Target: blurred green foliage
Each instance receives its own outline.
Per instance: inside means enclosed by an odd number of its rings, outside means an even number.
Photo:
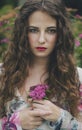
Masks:
[[[13,27],[14,22],[16,15],[15,16],[16,10],[11,7],[13,6],[7,5],[3,7],[0,11],[0,17],[1,15],[0,20],[0,63],[2,60],[2,58],[4,54],[7,49],[7,48],[11,41],[11,39]]]
[[[6,5],[11,5],[12,7],[16,7],[18,4],[19,0],[0,0],[0,8]]]
[[[77,65],[80,67],[82,67],[82,16],[76,15],[77,16],[73,17],[71,24],[72,22],[72,28],[75,39],[75,56],[77,61]]]
[[[3,6],[0,10],[0,16],[5,15],[3,14],[8,14],[12,9],[13,11],[13,9],[11,5],[7,5]]]
[[[0,62],[2,62],[2,58],[4,54],[7,49],[7,48],[11,41],[12,37],[12,33],[14,21],[16,17],[16,12],[17,14],[18,9],[13,9],[13,7],[9,5],[5,6],[0,10],[0,17],[1,15],[0,22]],[[78,16],[73,16],[70,12],[70,17],[72,25],[72,29],[75,39],[75,54],[77,61],[77,65],[81,67],[82,67],[82,16],[76,15]]]

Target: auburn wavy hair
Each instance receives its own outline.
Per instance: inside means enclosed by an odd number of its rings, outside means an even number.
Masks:
[[[29,44],[27,34],[27,22],[30,15],[35,11],[39,10],[47,12],[50,16],[57,20],[57,33],[58,37],[57,38],[57,42],[53,52],[52,53],[50,57],[47,72],[48,70],[48,77],[45,82],[50,85],[50,91],[52,92],[49,96],[50,99],[56,95],[58,101],[57,105],[62,107],[63,109],[63,102],[67,104],[68,104],[68,108],[69,108],[72,115],[76,116],[77,112],[78,111],[77,106],[79,99],[79,81],[75,62],[74,55],[74,38],[71,31],[68,13],[67,13],[62,1],[60,0],[27,0],[24,5],[20,8],[19,12],[15,21],[13,32],[12,42],[9,47],[8,50],[3,59],[3,63],[1,68],[0,89],[0,117],[4,116],[5,114],[5,103],[15,97],[15,92],[17,87],[19,89],[23,84],[26,78],[29,74],[29,69],[31,62]]]

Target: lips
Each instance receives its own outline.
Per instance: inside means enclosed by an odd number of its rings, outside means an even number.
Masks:
[[[44,51],[48,48],[42,47],[36,47],[37,50],[42,51]]]

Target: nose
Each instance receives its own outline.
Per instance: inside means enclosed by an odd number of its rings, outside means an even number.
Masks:
[[[45,33],[44,32],[40,32],[39,41],[39,43],[44,44],[45,42]]]

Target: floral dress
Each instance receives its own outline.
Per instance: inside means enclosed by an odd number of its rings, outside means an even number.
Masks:
[[[6,107],[6,111],[7,115],[6,113],[7,116],[2,118],[0,121],[0,130],[23,130],[18,121],[17,119],[16,121],[17,115],[17,113],[21,110],[26,107],[30,107],[29,106],[20,95],[19,95],[17,99],[12,99],[14,100],[10,101]],[[63,113],[62,118],[61,118],[56,122],[52,122],[45,120],[44,119],[43,124],[36,129],[32,129],[35,130],[82,130],[82,120],[80,121],[73,117],[68,111],[64,110],[63,109]],[[82,114],[81,103],[79,107],[80,112],[79,113],[80,119],[82,119]],[[81,88],[80,90],[82,90]]]

